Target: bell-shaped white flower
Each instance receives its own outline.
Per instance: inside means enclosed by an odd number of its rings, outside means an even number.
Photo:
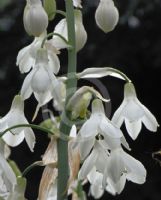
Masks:
[[[98,99],[97,99],[93,101],[92,106],[92,113],[89,119],[84,123],[79,132],[75,141],[78,146],[80,152],[81,160],[84,160],[90,152],[94,145],[96,141],[100,143],[108,150],[110,150],[121,147],[121,144],[130,151],[130,148],[127,142],[120,129],[117,127],[106,117],[102,102]]]
[[[121,148],[114,149],[116,150],[111,151],[108,161],[108,165],[106,165],[106,168],[104,172],[103,181],[103,186],[106,187],[106,190],[109,191],[114,194],[120,194],[121,192],[124,188],[126,181],[126,179],[133,182],[138,184],[142,184],[145,182],[146,176],[146,170],[142,164],[142,163],[137,160],[128,154]]]
[[[105,32],[105,33],[109,32],[113,30],[117,24],[119,19],[119,14],[117,9],[114,4],[113,0],[100,0],[100,2],[96,10],[95,16],[96,22],[99,28]]]
[[[44,9],[42,5],[42,4],[41,0],[27,0],[27,4],[25,8],[24,13],[23,19],[24,25],[26,32],[30,35],[32,35],[36,37],[40,36],[46,29],[48,25],[48,18],[47,14]]]
[[[113,123],[115,123],[120,128],[124,120],[125,122],[126,128],[129,134],[134,141],[137,137],[141,129],[142,123],[146,126],[146,128],[153,132],[155,132],[156,131],[158,126],[159,126],[156,119],[151,113],[137,98],[135,89],[133,84],[131,83],[127,83],[125,84],[124,93],[124,99],[122,103],[118,109],[116,111],[112,119]]]
[[[82,18],[82,14],[80,10],[75,10],[75,26],[76,44],[76,49],[77,51],[81,50],[84,46],[87,40],[87,34],[85,29],[83,25]],[[64,18],[57,24],[55,28],[54,33],[57,33],[61,35],[67,40],[68,40],[68,36],[67,23],[66,19]],[[55,35],[54,35],[52,39],[50,41],[56,48],[60,49],[64,48],[67,48],[69,45],[64,42],[61,38]]]
[[[24,114],[24,103],[21,97],[21,96],[18,95],[14,97],[11,108],[7,115],[0,119],[0,131],[2,132],[8,128],[16,125],[23,124],[28,124],[28,122]],[[25,139],[31,151],[33,151],[33,150],[35,143],[35,136],[31,128],[29,127],[20,127],[22,128],[17,128],[10,131],[9,131],[2,136],[2,139],[10,146],[14,147],[18,145]]]
[[[83,137],[87,138],[91,136],[98,136],[96,135],[101,134],[104,136],[106,135],[111,137],[114,138],[121,138],[123,134],[122,133],[120,129],[118,128],[106,117],[103,105],[101,100],[97,99],[95,99],[92,103],[92,113],[90,117],[83,125],[80,130],[80,135]]]
[[[35,37],[34,41],[29,45],[20,50],[17,57],[16,65],[19,66],[20,71],[21,73],[25,73],[29,71],[32,68],[34,68],[35,64],[36,57],[37,51],[41,46],[43,40],[46,35],[46,32],[42,34],[41,33],[40,37]],[[48,63],[51,69],[53,69],[53,71],[56,75],[57,74],[60,68],[60,64],[59,59],[57,55],[59,53],[54,46],[52,46],[47,42],[45,42],[44,47],[47,50],[48,54]]]
[[[59,97],[57,94],[59,89],[59,85],[60,85],[58,81],[53,73],[54,71],[50,67],[48,60],[47,50],[43,49],[39,49],[37,52],[36,58],[36,62],[35,66],[26,77],[22,86],[21,91],[21,95],[24,100],[30,97],[32,93],[33,93],[39,104],[40,107],[50,101],[53,97],[57,98]]]

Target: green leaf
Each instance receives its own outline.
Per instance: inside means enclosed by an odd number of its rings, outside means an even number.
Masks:
[[[44,8],[48,15],[48,18],[50,21],[54,19],[56,12],[56,1],[54,0],[43,0],[43,4]]]

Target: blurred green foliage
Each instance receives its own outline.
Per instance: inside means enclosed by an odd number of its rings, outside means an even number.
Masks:
[[[4,7],[7,7],[11,2],[11,0],[0,0],[0,11],[4,9],[6,8]]]

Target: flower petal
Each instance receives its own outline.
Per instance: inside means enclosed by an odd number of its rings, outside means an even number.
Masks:
[[[36,93],[35,91],[34,95],[39,104],[39,108],[40,107],[44,105],[49,102],[52,98],[52,96],[50,91],[50,90],[43,93]]]
[[[60,66],[60,62],[57,55],[56,54],[49,51],[48,50],[49,59],[49,63],[48,64],[51,69],[51,71],[55,74],[57,74],[59,72]]]
[[[35,145],[35,137],[34,133],[31,128],[24,128],[24,131],[25,139],[31,151],[33,152],[33,149]]]
[[[85,138],[93,136],[94,138],[98,133],[98,126],[100,122],[100,118],[96,115],[94,114],[92,115],[91,115],[90,119],[87,120],[83,125],[80,130],[80,132],[79,132],[82,137],[87,137]]]
[[[109,177],[107,180],[107,185],[106,190],[113,195],[120,194],[124,188],[126,183],[126,176],[123,174],[120,178],[120,180],[116,183],[114,183]]]
[[[24,133],[22,130],[18,135],[14,135],[10,132],[5,133],[2,137],[3,140],[10,146],[14,147],[19,145],[24,139]]]
[[[101,121],[100,126],[99,125],[101,132],[102,132],[108,136],[112,137],[113,138],[118,138],[122,137],[123,134],[122,133],[120,129],[118,128],[113,124],[111,123],[113,122],[109,122],[111,121],[107,119],[109,118],[103,117]]]
[[[100,199],[103,195],[104,194],[104,190],[100,185],[92,184],[90,187],[90,192],[92,196],[96,199]]]
[[[140,102],[135,98],[136,99],[129,100],[124,108],[122,112],[122,115],[130,121],[132,121],[130,122],[136,121],[143,117],[144,115],[144,111],[140,105]]]
[[[117,149],[113,151],[112,150],[110,155],[109,158],[108,174],[108,175],[114,183],[117,183],[119,181],[122,174],[125,170],[125,166],[121,156],[122,151],[121,149]]]
[[[128,132],[128,133],[133,140],[135,140],[138,136],[139,132],[140,134],[142,123],[141,125],[141,120],[139,120],[131,122],[127,119],[125,119],[125,122],[126,128]]]
[[[95,162],[96,162],[97,158],[98,155],[97,155],[96,151],[92,151],[90,155],[87,157],[82,166],[79,172],[78,177],[80,180],[85,179],[94,166]]]
[[[126,105],[126,101],[124,100],[121,104],[120,106],[115,112],[113,116],[111,121],[116,125],[119,127],[121,127],[121,125],[122,125],[124,120],[124,116],[122,114],[124,109]]]
[[[79,148],[81,159],[82,160],[84,160],[88,154],[89,154],[91,150],[94,145],[95,139],[94,137],[88,137],[90,138],[85,138],[85,140],[81,140],[79,143]]]
[[[135,183],[142,184],[145,182],[146,176],[146,170],[144,166],[143,167],[142,163],[137,160],[125,152],[123,150],[121,155],[124,162],[126,166],[127,173],[126,176],[128,180],[130,180]]]
[[[21,95],[24,100],[29,98],[31,96],[32,92],[31,85],[31,81],[35,70],[32,70],[26,77],[23,83],[21,90]]]
[[[142,104],[142,108],[144,109],[144,118],[143,116],[142,121],[148,130],[153,131],[151,132],[156,132],[157,130],[157,128],[159,125],[156,119],[152,113],[144,106]]]

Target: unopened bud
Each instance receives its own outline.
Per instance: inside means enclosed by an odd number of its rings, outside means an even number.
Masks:
[[[44,9],[40,0],[27,0],[27,4],[24,11],[23,21],[24,23],[24,27],[26,31],[29,35],[32,35],[36,37],[40,36],[46,29],[48,25],[48,17]]]
[[[49,20],[53,20],[56,14],[56,1],[54,0],[43,0],[43,5],[46,12],[48,16]]]
[[[96,22],[99,28],[103,30],[105,33],[109,32],[113,30],[117,24],[119,19],[119,14],[117,8],[115,6],[113,1],[111,0],[100,0],[100,2],[96,11],[95,16]]]

